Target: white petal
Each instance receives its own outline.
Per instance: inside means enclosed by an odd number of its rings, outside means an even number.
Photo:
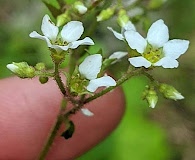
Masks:
[[[62,50],[66,51],[70,48],[69,45],[70,47],[69,43],[67,46],[53,45],[50,46],[52,47],[49,47],[55,49],[59,54]]]
[[[131,21],[128,21],[124,26],[123,28],[122,26],[122,33],[124,33],[126,31],[130,31],[131,30],[136,31],[136,29],[134,25]]]
[[[63,28],[61,32],[61,36],[63,40],[63,41],[68,42],[72,42],[78,40],[80,38],[84,31],[84,28],[82,23],[78,21],[70,21],[72,22],[68,22]]]
[[[163,52],[165,55],[166,56],[173,57],[171,58],[175,59],[179,58],[180,55],[185,53],[187,50],[189,46],[189,41],[185,40],[175,39],[173,40],[171,40],[164,44],[163,48]]]
[[[91,92],[95,92],[98,87],[105,87],[114,86],[116,85],[116,81],[111,77],[109,76],[105,76],[103,77],[91,80],[90,81],[87,87],[87,90]]]
[[[83,5],[75,5],[75,7],[78,11],[81,15],[82,14],[86,13],[88,9],[86,9],[88,8]]]
[[[124,36],[120,33],[117,32],[110,27],[106,27],[111,31],[112,31],[115,37],[120,40],[124,40]]]
[[[87,37],[82,40],[75,41],[70,43],[70,47],[68,48],[74,49],[81,45],[94,45],[94,43],[92,39],[88,37]]]
[[[28,35],[32,38],[37,38],[45,41],[46,42],[48,47],[51,47],[51,43],[49,39],[47,38],[49,37],[43,36],[39,34],[35,31],[32,32]]]
[[[16,72],[19,68],[19,67],[13,64],[7,64],[7,66],[6,67],[11,71],[14,73],[16,73]]]
[[[182,94],[178,92],[173,92],[174,96],[172,97],[171,98],[175,100],[179,100],[184,99],[184,96],[180,95]]]
[[[127,55],[129,53],[127,52],[117,51],[119,52],[115,52],[109,56],[109,59],[120,59]]]
[[[153,100],[151,100],[150,103],[149,107],[154,108],[155,108],[157,101]]]
[[[82,108],[81,110],[84,115],[90,117],[94,115],[94,113],[93,113],[87,109],[86,108]]]
[[[147,42],[139,33],[132,30],[131,31],[127,31],[124,33],[125,37],[126,41],[127,39],[128,44],[132,49],[136,49],[138,51],[136,52],[143,53],[147,45]]]
[[[159,60],[159,61],[154,64],[154,66],[162,66],[164,68],[177,68],[179,64],[178,61],[170,57],[163,57],[163,58]]]
[[[131,64],[135,67],[142,67],[149,68],[151,66],[151,62],[144,58],[145,57],[140,56],[138,57],[133,57],[128,59],[130,63]]]
[[[97,78],[97,76],[101,69],[102,61],[102,56],[99,54],[93,54],[95,55],[91,55],[85,58],[83,62],[79,65],[79,70],[80,74],[89,80],[91,80]]]
[[[53,23],[48,15],[45,15],[43,18],[41,27],[42,33],[52,41],[55,41],[59,31],[58,27],[53,24],[55,23]]]
[[[164,21],[160,19],[160,20],[157,21],[153,23],[149,29],[148,33],[147,34],[147,39],[150,44],[154,47],[159,48],[163,46],[165,42],[166,43],[168,41],[169,37],[169,33],[168,28],[164,23]]]

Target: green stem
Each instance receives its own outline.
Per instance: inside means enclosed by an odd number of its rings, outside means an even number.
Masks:
[[[88,103],[97,98],[109,92],[115,88],[119,86],[126,81],[132,77],[136,75],[140,75],[143,71],[143,70],[142,68],[132,71],[131,70],[130,68],[129,68],[126,74],[118,80],[116,86],[112,86],[107,88],[96,94],[95,95],[88,98],[84,101],[84,104]]]
[[[47,154],[48,153],[51,146],[52,145],[55,138],[60,127],[63,122],[63,117],[61,113],[62,113],[64,107],[61,107],[60,111],[59,112],[58,116],[55,123],[52,128],[49,135],[48,136],[48,137],[44,146],[39,156],[38,160],[44,160],[46,158]]]
[[[64,85],[60,76],[59,69],[59,64],[57,63],[54,64],[55,69],[54,74],[55,75],[54,78],[60,90],[65,97],[67,97],[66,92]]]
[[[61,125],[64,119],[63,118],[62,112],[64,111],[64,105],[62,104],[55,123],[52,128],[51,131],[50,131],[47,139],[45,145],[44,145],[42,150],[39,156],[38,160],[44,160],[46,156],[49,151],[50,148],[53,143],[54,140]],[[65,97],[67,97],[65,88],[60,76],[59,69],[59,64],[57,63],[55,63],[54,68],[55,68],[54,75],[55,75],[54,78],[60,90],[64,96]]]

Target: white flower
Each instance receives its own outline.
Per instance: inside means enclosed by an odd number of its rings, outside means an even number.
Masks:
[[[95,54],[87,57],[85,59],[79,66],[79,71],[82,76],[87,79],[90,80],[88,86],[87,85],[86,89],[91,92],[95,92],[98,87],[100,87],[105,86],[103,87],[115,86],[116,84],[115,80],[111,77],[109,76],[105,76],[98,78],[97,77],[99,72],[100,72],[102,64],[102,56],[99,54]]]
[[[121,28],[121,33],[118,32],[114,30],[110,27],[106,27],[111,31],[112,31],[115,37],[120,40],[125,40],[124,34],[126,31],[130,31],[131,30],[136,31],[135,27],[131,21],[129,21],[124,25],[125,26]]]
[[[141,55],[142,56],[129,58],[129,62],[135,67],[142,67],[148,68],[152,65],[153,66],[161,66],[165,68],[174,68],[178,67],[178,61],[176,60],[180,55],[184,54],[187,50],[189,46],[189,41],[185,40],[176,39],[170,40],[169,39],[168,27],[165,25],[163,20],[158,20],[151,25],[147,34],[147,38],[146,39],[142,37],[139,33],[134,30],[127,31],[124,33],[126,41],[127,41],[129,46],[133,49],[136,49]]]
[[[81,111],[84,115],[90,117],[94,115],[94,113],[92,113],[89,109],[83,108],[82,107]]]
[[[43,36],[39,34],[35,31],[32,32],[28,35],[32,38],[37,38],[46,41],[47,45],[49,48],[53,48],[60,52],[63,50],[66,51],[70,48],[70,49],[74,49],[78,47],[80,45],[94,45],[94,43],[92,39],[88,37],[87,37],[82,40],[77,40],[80,38],[84,31],[84,28],[82,23],[78,21],[71,21],[64,25],[59,35],[59,28],[53,23],[48,15],[45,15],[43,18],[41,28],[43,35]]]

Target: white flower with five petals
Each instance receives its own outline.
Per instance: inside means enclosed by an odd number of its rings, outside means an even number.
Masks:
[[[97,77],[101,69],[102,63],[102,56],[99,54],[93,54],[95,55],[91,55],[85,58],[83,62],[79,65],[79,73],[85,78],[89,80],[89,83],[86,88],[89,92],[95,92],[98,87],[103,87],[115,86],[116,84],[115,80],[111,77],[106,75],[102,77],[98,78]]]
[[[165,25],[163,20],[158,20],[152,24],[147,34],[147,38],[146,39],[142,37],[139,33],[134,30],[130,30],[125,32],[124,35],[127,42],[129,46],[133,49],[137,50],[141,55],[141,56],[129,58],[129,62],[135,67],[142,67],[148,68],[151,66],[161,66],[164,68],[177,68],[178,66],[178,61],[176,60],[180,55],[184,54],[187,50],[189,46],[189,42],[190,41],[177,39],[169,40],[169,36],[168,27]]]
[[[31,32],[29,36],[32,38],[37,38],[46,41],[48,47],[51,48],[55,49],[57,52],[66,51],[70,48],[70,49],[74,49],[81,45],[94,45],[94,43],[92,39],[88,37],[87,37],[82,40],[77,40],[80,38],[84,31],[84,28],[82,23],[78,21],[71,21],[64,25],[59,35],[59,28],[53,23],[48,15],[45,15],[43,18],[41,28],[43,35],[41,35],[35,31]]]

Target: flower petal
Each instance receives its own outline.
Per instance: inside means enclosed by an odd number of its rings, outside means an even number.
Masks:
[[[86,6],[85,8],[85,6],[80,4],[81,5],[77,4],[79,5],[75,5],[75,7],[78,11],[80,14],[85,14],[87,11],[88,10]]]
[[[117,32],[110,27],[106,27],[111,31],[112,31],[115,37],[120,40],[124,40],[124,36],[120,33]]]
[[[70,47],[68,48],[74,49],[81,45],[94,45],[94,43],[92,39],[88,37],[87,37],[82,40],[75,41],[70,43]]]
[[[172,57],[174,59],[180,58],[178,57],[183,54],[187,51],[187,50],[189,46],[189,41],[185,40],[175,39],[173,40],[171,40],[164,44],[163,48],[163,52],[165,55],[166,56]]]
[[[128,21],[124,26],[123,28],[122,26],[122,31],[121,32],[123,35],[125,31],[127,31],[131,30],[136,31],[136,29],[134,25],[131,21]]]
[[[136,49],[137,51],[138,52],[142,54],[144,51],[147,45],[147,42],[139,33],[132,30],[128,31],[127,30],[124,34],[125,36],[126,41],[127,39],[128,44],[132,49]]]
[[[168,41],[169,37],[169,33],[168,28],[164,23],[164,21],[160,19],[161,20],[158,20],[152,24],[148,31],[147,35],[147,39],[150,44],[154,47],[159,48],[163,46],[165,42],[166,43]]]
[[[68,42],[72,42],[78,40],[80,38],[84,31],[84,28],[82,22],[76,21],[71,21],[67,23],[63,28],[61,32],[61,36],[63,40],[63,41]]]
[[[87,90],[91,92],[95,92],[98,87],[102,87],[105,86],[103,87],[115,86],[116,84],[116,82],[112,77],[108,76],[103,76],[105,77],[101,77],[96,79],[90,80],[90,81],[87,87]]]
[[[19,67],[14,64],[7,64],[7,66],[6,67],[11,71],[14,73],[16,73],[19,68]]]
[[[170,57],[164,57],[157,62],[152,65],[157,66],[162,66],[164,68],[177,68],[179,64],[178,61]]]
[[[47,15],[46,14],[43,18],[41,28],[42,32],[44,35],[44,36],[48,37],[51,41],[55,41],[59,31],[58,27],[54,25],[49,16]]]
[[[101,69],[102,61],[102,56],[99,54],[93,54],[95,55],[91,55],[85,58],[83,62],[79,65],[79,70],[80,74],[86,78],[86,79],[91,80],[97,78],[97,76]]]
[[[82,108],[81,111],[84,115],[90,117],[94,115],[95,114],[90,111],[88,110],[90,109]]]
[[[46,41],[48,47],[51,47],[51,43],[49,39],[47,38],[49,37],[43,36],[39,34],[35,31],[32,32],[28,35],[32,38],[36,38]]]
[[[109,56],[109,59],[120,59],[127,55],[129,53],[127,52],[117,51],[119,52],[115,52]]]
[[[64,50],[65,51],[67,51],[70,47],[69,43],[67,46],[53,45],[50,47],[54,49],[59,53]]]
[[[173,94],[170,98],[170,99],[179,100],[184,99],[184,95],[183,97],[182,94],[178,92],[173,92]]]
[[[131,64],[135,67],[142,67],[149,68],[151,66],[151,62],[148,61],[148,60],[141,56],[137,57],[133,57],[128,59],[130,63]]]

